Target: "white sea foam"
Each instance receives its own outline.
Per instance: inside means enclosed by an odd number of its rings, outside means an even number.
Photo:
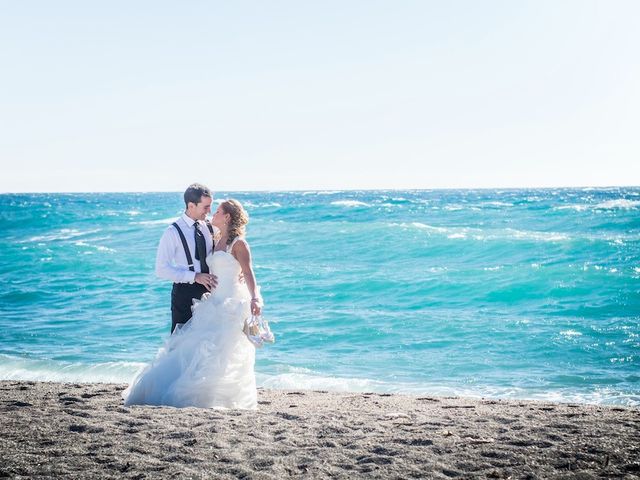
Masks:
[[[140,368],[144,367],[144,363],[128,362],[108,362],[91,365],[82,363],[62,362],[50,360],[37,360],[6,355],[0,355],[0,380],[50,381],[55,382],[78,382],[101,383],[124,383],[129,382]]]
[[[619,272],[618,268],[614,267],[608,267],[601,265],[588,263],[584,263],[581,268],[584,271],[593,270],[598,271],[602,271],[612,273],[617,273]]]
[[[503,230],[499,230],[487,231],[475,228],[467,227],[439,227],[419,222],[412,222],[410,225],[416,228],[445,235],[451,239],[462,239],[470,237],[480,241],[505,239],[524,240],[532,240],[546,242],[554,242],[570,240],[569,236],[563,233],[553,232],[526,231],[508,228]],[[396,226],[407,227],[407,224],[391,224],[391,226]]]
[[[541,400],[545,401],[602,404],[615,404],[631,406],[640,406],[640,397],[634,394],[630,394],[605,388],[579,392],[570,389],[562,390],[528,389],[519,387],[486,385],[470,387],[433,384],[429,383],[387,382],[365,378],[351,378],[321,375],[313,372],[289,372],[273,375],[256,373],[257,385],[271,389],[302,390],[323,390],[335,392],[367,392],[418,395],[445,396],[457,396],[471,398],[493,398]]]
[[[485,202],[480,205],[485,206],[504,207],[510,207],[515,206],[511,203],[498,201],[488,201],[490,202]]]
[[[561,335],[565,337],[575,337],[582,336],[582,333],[579,332],[575,330],[564,330],[566,331],[561,331],[560,334]]]
[[[388,382],[367,378],[324,375],[306,368],[280,367],[281,372],[272,374],[256,371],[257,386],[273,389],[302,390],[323,390],[337,392],[367,392],[443,396],[459,396],[471,398],[533,399],[560,402],[568,402],[618,404],[633,406],[640,406],[640,399],[637,395],[606,389],[598,389],[594,391],[578,392],[569,389],[556,391],[502,386],[455,386],[435,384],[423,382]],[[90,364],[28,359],[0,354],[0,380],[100,383],[129,383],[146,364],[137,362],[109,362],[90,365]],[[615,358],[614,362],[629,361],[625,358]]]
[[[613,200],[610,200],[600,203],[595,206],[596,209],[634,209],[640,207],[640,200],[617,199]]]
[[[98,250],[96,251],[101,251],[105,252],[114,253],[116,252],[116,250],[105,246],[97,245],[90,244],[84,241],[76,241],[73,245],[84,247],[92,248]]]
[[[430,267],[426,270],[429,271],[431,273],[439,273],[443,272],[448,271],[448,267]]]
[[[421,383],[415,383],[403,382],[393,383],[366,378],[329,376],[319,374],[308,370],[304,371],[296,371],[292,369],[292,371],[273,375],[256,373],[257,385],[270,389],[303,390],[323,390],[335,392],[370,392],[404,394],[414,395],[425,394],[444,396],[455,396],[480,397],[484,394],[469,389]]]
[[[355,200],[337,200],[339,201],[335,201],[331,202],[332,205],[350,207],[368,207],[371,205],[370,204],[363,202]]]
[[[640,208],[640,200],[618,199],[609,200],[596,204],[573,204],[554,207],[553,210],[564,210],[571,209],[579,212],[589,210],[602,210],[625,209],[627,210],[632,209]]]
[[[169,225],[173,223],[176,219],[177,217],[175,216],[173,217],[166,218],[155,220],[151,220],[135,222],[131,222],[134,224],[141,225]]]
[[[589,205],[579,204],[573,204],[571,205],[566,205],[555,207],[554,206],[553,210],[569,210],[569,209],[577,211],[585,211],[593,207]]]
[[[30,237],[29,239],[17,242],[18,243],[44,242],[49,241],[65,240],[86,235],[89,235],[100,231],[101,229],[86,230],[68,229],[62,229],[58,231],[50,234],[38,236]]]
[[[631,355],[630,356],[622,357],[613,357],[609,359],[610,363],[619,363],[632,362],[635,360],[635,356]]]
[[[413,222],[411,225],[414,227],[440,233],[446,233],[450,230],[444,227],[438,227],[418,222]],[[400,226],[406,226],[405,224],[401,224]]]
[[[554,242],[559,241],[565,241],[571,238],[567,235],[562,233],[554,232],[523,231],[521,230],[507,228],[506,231],[509,237],[517,239],[531,240],[542,241]]]
[[[244,201],[243,205],[248,208],[273,208],[271,207],[279,208],[283,206],[279,203],[275,202],[255,203],[248,201]]]

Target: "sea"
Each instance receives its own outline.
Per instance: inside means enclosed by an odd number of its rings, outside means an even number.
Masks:
[[[246,236],[251,246],[255,271],[265,299],[264,315],[276,336],[276,343],[257,350],[256,371],[258,386],[268,388],[521,399],[640,406],[640,187],[556,189],[214,192],[214,204],[226,198],[240,199],[251,217]],[[158,239],[184,209],[181,192],[139,193],[1,194],[0,204],[0,379],[63,382],[128,382],[153,356],[169,335],[171,283],[157,278],[153,272]]]

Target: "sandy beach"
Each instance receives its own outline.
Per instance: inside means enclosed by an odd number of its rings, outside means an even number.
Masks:
[[[613,406],[406,396],[389,394],[259,390],[259,411],[244,411],[157,407],[124,407],[119,395],[125,386],[110,384],[75,384],[1,381],[0,400],[2,411],[0,477],[139,478],[384,478],[640,478],[640,410]]]

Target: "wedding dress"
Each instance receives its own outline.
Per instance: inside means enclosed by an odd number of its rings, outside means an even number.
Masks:
[[[221,250],[209,255],[206,260],[211,272],[217,276],[218,284],[211,294],[205,294],[201,300],[194,300],[192,318],[180,328],[179,326],[160,349],[152,363],[139,373],[122,395],[126,405],[141,404],[186,407],[255,409],[257,405],[257,396],[254,371],[255,349],[243,332],[244,321],[250,314],[250,295],[246,286],[239,281],[241,266],[231,253],[231,244],[226,251]]]

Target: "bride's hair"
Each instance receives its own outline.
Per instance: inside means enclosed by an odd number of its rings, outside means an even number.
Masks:
[[[237,236],[244,236],[246,230],[246,226],[249,220],[249,216],[239,201],[232,199],[228,199],[220,203],[225,214],[230,214],[230,221],[228,225],[228,235],[227,244],[229,245]]]

